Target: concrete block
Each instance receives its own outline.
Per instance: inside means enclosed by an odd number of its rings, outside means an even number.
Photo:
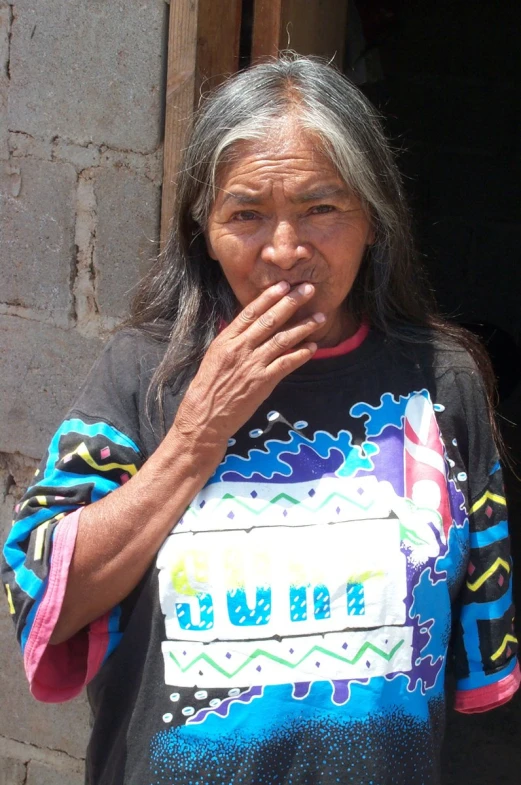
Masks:
[[[53,160],[52,152],[53,148],[53,141],[38,139],[28,134],[20,132],[9,132],[9,150],[12,156],[17,158],[24,157],[32,157],[49,161]]]
[[[9,147],[8,142],[9,138],[7,110],[8,86],[9,82],[6,76],[0,72],[0,161],[4,161],[8,159],[9,155]]]
[[[26,767],[23,762],[15,759],[0,757],[0,785],[26,785]]]
[[[39,762],[30,761],[27,770],[27,779],[24,785],[66,785],[84,785],[84,768],[83,764],[79,764],[66,770]]]
[[[10,34],[10,29],[12,12],[8,4],[0,3],[0,160],[6,160],[8,157],[8,131],[7,108],[7,101],[9,82]]]
[[[2,167],[0,178],[0,196],[2,220],[0,224],[0,246],[3,250],[3,276],[1,298],[5,303],[44,311],[49,317],[62,321],[67,318],[70,307],[69,283],[71,272],[71,261],[75,255],[74,242],[76,183],[76,172],[71,165],[28,159],[14,159]]]
[[[157,251],[156,243],[159,235],[160,189],[145,177],[124,168],[99,168],[95,174],[94,183],[97,217],[96,242],[97,301],[101,314],[105,316],[122,317],[128,313],[128,306],[136,286]]]
[[[77,144],[86,145],[91,142],[117,148],[146,152],[154,150],[160,143],[167,8],[165,0],[131,0],[109,4],[103,0],[67,0],[48,0],[44,4],[21,0],[16,5],[16,16],[12,29],[11,52],[11,86],[9,104],[9,127],[15,131],[23,131],[42,138],[58,136]]]
[[[18,452],[33,458],[41,458],[53,433],[72,402],[82,382],[101,348],[101,342],[97,339],[86,339],[73,330],[68,331],[14,316],[0,316],[0,452]]]
[[[4,73],[8,71],[9,66],[10,44],[10,38],[9,38],[12,13],[11,9],[8,3],[0,2],[0,70]]]
[[[99,165],[100,159],[100,150],[97,146],[90,144],[85,147],[78,145],[66,143],[59,139],[55,139],[52,144],[52,149],[51,154],[52,160],[57,160],[70,163],[79,171]]]

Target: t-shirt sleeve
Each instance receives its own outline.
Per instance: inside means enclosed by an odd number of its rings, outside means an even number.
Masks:
[[[520,673],[517,658],[517,641],[514,629],[514,610],[512,598],[512,567],[506,502],[501,467],[492,433],[482,384],[477,372],[463,372],[456,375],[456,384],[463,407],[465,429],[459,428],[458,442],[461,455],[467,469],[468,518],[469,522],[469,552],[466,575],[458,600],[459,613],[456,617],[453,642],[457,683],[455,707],[459,712],[470,713],[487,711],[508,701],[518,688],[520,681]]]
[[[4,547],[2,576],[10,612],[14,621],[32,694],[39,700],[57,702],[73,698],[95,674],[117,645],[121,636],[121,609],[116,607],[62,644],[51,645],[49,641],[61,609],[82,508],[102,498],[131,478],[143,464],[145,456],[139,445],[138,416],[132,373],[136,369],[133,361],[131,336],[121,334],[109,344],[89,375],[73,408],[54,435],[34,478],[34,482],[15,509],[13,525]]]

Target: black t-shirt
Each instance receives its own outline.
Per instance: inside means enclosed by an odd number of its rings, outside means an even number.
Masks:
[[[133,330],[115,336],[90,374],[78,400],[53,439],[34,483],[17,510],[17,520],[5,548],[4,578],[35,696],[55,701],[76,695],[87,680],[94,719],[86,766],[88,785],[404,785],[439,784],[439,754],[444,728],[445,670],[451,650],[458,683],[456,707],[466,712],[485,710],[509,698],[519,682],[510,587],[511,562],[501,474],[479,375],[467,354],[422,332],[417,343],[386,339],[374,331],[352,352],[312,360],[285,379],[231,440],[222,463],[171,531],[143,580],[123,603],[64,645],[50,647],[47,642],[62,599],[80,507],[100,498],[131,478],[161,441],[160,427],[147,402],[149,379],[161,356],[162,347]],[[173,421],[180,398],[168,393],[164,401],[166,427]]]

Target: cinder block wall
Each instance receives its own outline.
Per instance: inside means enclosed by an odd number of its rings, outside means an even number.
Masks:
[[[126,312],[132,289],[154,254],[159,233],[159,207],[162,166],[162,104],[168,7],[165,0],[110,2],[103,0],[15,0],[14,4],[0,1],[0,521],[2,540],[11,524],[12,509],[31,478],[51,436],[74,397],[108,333]],[[84,699],[56,706],[38,704],[29,695],[6,604],[0,605],[0,785],[78,785],[83,782],[83,759],[88,735],[88,710]]]

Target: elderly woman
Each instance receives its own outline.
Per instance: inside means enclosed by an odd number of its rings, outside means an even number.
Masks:
[[[510,589],[511,566],[504,499],[487,391],[490,374],[486,360],[469,336],[439,319],[422,288],[399,177],[371,105],[334,69],[310,59],[287,56],[236,75],[206,100],[195,120],[177,185],[177,201],[168,248],[143,284],[129,324],[108,345],[56,435],[21,505],[5,548],[4,578],[34,697],[48,701],[69,700],[87,684],[94,717],[86,770],[89,785],[267,785],[271,783],[366,785],[439,783],[439,755],[444,726],[445,678],[449,642],[457,680],[456,708],[465,713],[488,710],[508,700],[519,684]]]

